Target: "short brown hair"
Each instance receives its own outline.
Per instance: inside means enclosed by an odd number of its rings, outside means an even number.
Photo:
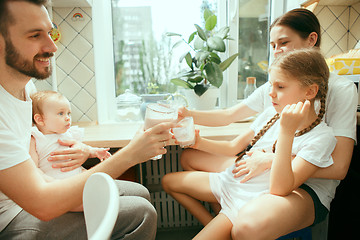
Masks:
[[[0,0],[0,34],[6,37],[8,33],[7,30],[9,25],[13,24],[15,21],[15,20],[9,11],[7,5],[9,2],[22,1],[32,3],[40,6],[43,5],[44,5],[50,1],[47,0]]]

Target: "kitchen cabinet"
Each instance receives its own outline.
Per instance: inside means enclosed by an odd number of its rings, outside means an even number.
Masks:
[[[52,6],[55,7],[91,7],[92,5],[92,0],[52,0]]]

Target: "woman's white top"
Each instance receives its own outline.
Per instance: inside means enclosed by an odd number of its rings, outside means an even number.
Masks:
[[[330,72],[330,77],[329,79],[324,120],[328,126],[332,127],[334,132],[335,136],[341,136],[350,138],[356,141],[357,108],[358,101],[357,98],[357,90],[355,85],[352,81]],[[271,99],[269,95],[271,84],[267,82],[258,88],[246,99],[242,102],[250,108],[258,112],[264,111],[267,107],[272,106]],[[317,100],[316,107],[317,112],[321,106]]]
[[[78,174],[82,172],[84,168],[80,167],[67,172],[62,172],[60,168],[53,168],[52,166],[53,162],[48,161],[48,156],[49,158],[51,152],[60,150],[64,150],[70,148],[67,146],[63,146],[58,143],[58,139],[65,140],[72,140],[81,141],[85,130],[76,126],[72,126],[68,131],[62,134],[48,134],[44,135],[43,133],[39,131],[37,127],[32,127],[32,135],[35,139],[36,145],[36,150],[39,158],[38,167],[47,175],[57,179],[61,179],[70,177]],[[57,161],[57,163],[62,162],[66,162],[67,160]]]
[[[233,223],[240,208],[250,201],[265,193],[269,193],[270,175],[270,169],[262,174],[251,179],[244,183],[239,183],[244,176],[234,178],[232,171],[235,167],[235,163],[221,173],[210,173],[209,177],[211,190],[223,209],[220,211],[225,214]],[[336,139],[331,128],[327,126],[324,122],[322,122],[309,132],[303,135],[294,138],[292,153],[302,158],[312,164],[319,167],[324,168],[333,164],[333,160],[331,156],[336,144]],[[339,180],[321,179],[310,178],[305,183],[315,191],[323,205],[329,209],[330,203],[334,197],[336,188],[339,183]],[[268,152],[272,152],[272,147],[278,136],[280,128],[278,120],[251,149],[264,149]],[[276,113],[273,107],[270,107],[257,117],[251,127],[255,133],[259,132],[262,128]],[[248,158],[245,154],[243,158]]]

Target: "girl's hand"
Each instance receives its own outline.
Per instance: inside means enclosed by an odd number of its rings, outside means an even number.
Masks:
[[[267,153],[263,151],[259,150],[255,150],[251,152],[247,152],[246,155],[250,156],[250,157],[236,162],[234,170],[231,172],[233,173],[235,178],[245,175],[241,181],[239,182],[243,183],[251,179],[252,178],[261,174],[266,170],[272,167],[271,166],[271,165],[274,158],[275,157],[273,153]]]
[[[182,106],[178,108],[178,121],[180,121],[184,118],[190,116],[191,116],[190,111],[185,107]]]
[[[199,142],[201,138],[199,134],[200,129],[199,131],[199,129],[195,129],[195,141],[193,145],[185,147],[188,148],[192,148],[197,149],[197,148],[199,144]],[[178,145],[179,145],[179,143],[176,138],[174,134],[172,137],[174,139],[174,143]]]
[[[90,150],[88,146],[82,143],[77,141],[69,140],[64,141],[59,139],[58,142],[61,145],[70,147],[69,149],[61,150],[50,153],[50,158],[49,156],[48,161],[53,161],[56,163],[52,164],[53,169],[54,168],[61,168],[61,171],[64,172],[70,171],[81,166],[89,157],[90,155]],[[55,162],[60,160],[69,160],[64,162],[59,163]]]
[[[294,134],[299,127],[301,123],[302,123],[305,116],[309,112],[310,106],[310,101],[306,100],[303,104],[303,102],[299,102],[296,104],[289,105],[285,106],[281,113],[280,121],[280,125],[283,129],[284,130],[290,134]]]

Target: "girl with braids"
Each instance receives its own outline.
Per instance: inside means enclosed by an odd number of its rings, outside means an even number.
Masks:
[[[287,204],[273,204],[270,200],[267,211],[276,212],[263,228],[263,231],[242,236],[238,239],[274,239],[293,231],[323,220],[326,216],[338,182],[337,180],[320,179],[310,178],[320,168],[328,167],[333,164],[331,154],[336,144],[336,139],[331,129],[322,121],[325,111],[325,102],[328,84],[329,72],[325,60],[319,51],[315,49],[304,49],[289,52],[276,59],[269,69],[271,87],[270,96],[273,106],[266,109],[252,124],[251,130],[231,141],[217,141],[205,139],[197,135],[193,148],[212,153],[233,156],[241,150],[252,151],[260,149],[266,152],[275,152],[275,157],[271,169],[243,183],[244,176],[234,178],[232,171],[236,167],[235,163],[224,171],[219,173],[212,173],[197,171],[189,171],[166,174],[162,180],[163,188],[167,192],[186,208],[205,226],[195,239],[229,239],[239,237],[232,235],[232,227],[241,216],[244,207],[247,202],[256,200],[259,196],[270,195],[276,198],[281,196]],[[219,202],[222,208],[219,214],[214,218],[203,206],[199,201]],[[320,113],[316,112],[314,104],[316,99],[321,101]],[[232,159],[236,161],[250,157],[241,151],[238,157]],[[301,198],[297,192],[301,192]]]

